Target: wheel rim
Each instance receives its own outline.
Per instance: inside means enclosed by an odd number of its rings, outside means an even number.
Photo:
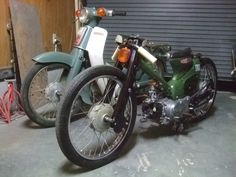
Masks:
[[[208,92],[209,94],[196,105],[194,107],[194,112],[197,118],[203,116],[208,113],[214,102],[214,101],[216,94],[216,73],[214,67],[210,64],[206,64],[202,66],[200,71],[200,75],[199,90],[202,90],[202,92]],[[208,87],[205,86],[208,85]]]
[[[119,134],[115,133],[112,127],[110,122],[105,121],[105,116],[111,117],[114,108],[117,100],[116,99],[119,94],[119,90],[122,86],[121,82],[115,78],[110,76],[101,76],[92,80],[85,85],[79,91],[77,95],[72,103],[68,124],[69,135],[70,141],[73,147],[78,154],[84,158],[91,160],[97,160],[102,159],[108,156],[114,152],[124,140],[130,127],[130,123],[132,115],[132,108],[131,99],[127,102],[125,111],[124,112],[124,116],[126,120],[127,127],[123,129]],[[105,81],[104,84],[109,79],[117,83],[113,87],[116,87],[115,92],[109,100],[109,101],[105,103],[105,98],[101,95],[107,95],[112,89],[107,89],[105,94],[97,84],[101,81]],[[78,111],[77,100],[81,100],[81,94],[84,93],[87,88],[90,88],[90,97],[91,103],[84,106],[79,107],[80,111]]]
[[[45,67],[44,67],[40,70],[37,73],[33,78],[31,82],[29,87],[28,98],[30,106],[33,111],[41,117],[39,118],[49,121],[55,121],[56,118],[57,106],[60,100],[60,98],[64,91],[66,79],[67,77],[68,69],[66,66],[62,65],[49,65]]]

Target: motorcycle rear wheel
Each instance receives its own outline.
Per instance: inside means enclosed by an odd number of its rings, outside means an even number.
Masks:
[[[126,76],[119,69],[109,66],[99,66],[87,69],[74,78],[67,90],[60,105],[59,111],[57,115],[56,126],[56,133],[58,142],[61,149],[64,154],[70,161],[79,166],[92,169],[97,168],[111,162],[117,157],[130,136],[134,127],[136,115],[136,103],[134,95],[130,93],[127,103],[123,105],[126,107],[123,115],[126,121],[126,126],[124,126],[121,132],[117,133],[114,131],[111,121],[105,119],[106,116],[111,118],[113,112],[116,107],[116,103],[122,83]],[[102,85],[107,86],[112,81],[113,85],[107,89],[102,89],[100,84],[102,81]],[[84,102],[83,94],[85,94],[89,95],[89,99],[87,99],[87,103]]]
[[[202,90],[199,92],[203,92],[201,94],[208,92],[209,94],[200,101],[197,102],[197,104],[193,104],[193,108],[194,116],[195,118],[202,119],[209,115],[209,114],[211,111],[211,109],[214,104],[215,99],[217,91],[217,71],[216,67],[214,63],[211,59],[207,58],[201,58],[200,61],[200,75],[198,87],[198,90]]]
[[[65,89],[66,80],[70,69],[68,65],[57,63],[43,64],[37,63],[34,64],[24,80],[21,90],[21,100],[24,110],[26,114],[32,121],[36,123],[42,127],[50,127],[55,126],[56,114],[57,110],[57,106],[63,93]]]

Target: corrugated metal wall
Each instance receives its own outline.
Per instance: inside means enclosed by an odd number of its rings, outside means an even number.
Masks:
[[[104,59],[109,59],[115,47],[114,39],[117,33],[130,34],[140,34],[140,36],[159,43],[169,43],[175,51],[187,47],[191,47],[194,52],[200,52],[206,56],[212,58],[217,67],[220,80],[231,80],[232,78],[230,74],[232,68],[231,59],[231,55],[232,43],[236,42],[236,0],[144,0],[127,1],[121,0],[87,0],[87,6],[94,6],[99,7],[103,6],[108,8],[127,11],[127,17],[107,17],[102,21],[100,25],[108,30],[108,39],[104,55]]]

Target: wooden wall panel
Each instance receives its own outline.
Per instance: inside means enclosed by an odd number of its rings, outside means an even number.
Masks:
[[[29,3],[36,6],[39,10],[40,17],[43,36],[43,38],[45,50],[52,50],[52,34],[55,33],[62,39],[62,44],[63,50],[68,52],[71,48],[71,44],[74,38],[74,6],[74,1],[70,0],[71,1],[59,0],[20,0],[23,2]]]
[[[55,33],[61,38],[62,42],[63,51],[68,52],[71,50],[71,47],[74,40],[75,33],[74,26],[74,1],[56,0],[19,0],[19,1],[28,3],[33,5],[37,7],[39,11],[40,16],[40,20],[42,29],[41,28],[43,38],[43,42],[45,51],[53,50],[52,41],[52,34]],[[9,20],[8,0],[0,0],[0,27],[1,25],[0,32],[0,69],[7,66],[11,66],[10,61],[10,53],[9,40],[8,35],[6,29],[6,25]]]
[[[10,9],[13,29],[14,29],[15,44],[16,44],[17,59],[19,68],[19,72],[21,80],[22,81],[23,81],[33,63],[34,62],[30,59],[37,55],[45,51],[43,44],[43,39],[41,30],[39,14],[37,8],[34,6],[28,3],[24,3],[19,1],[20,0],[9,0],[10,4]]]
[[[9,21],[8,1],[9,0],[0,0],[0,68],[10,67],[11,66],[10,59],[10,49],[9,45],[10,45],[9,41],[9,37],[6,28],[6,26]]]

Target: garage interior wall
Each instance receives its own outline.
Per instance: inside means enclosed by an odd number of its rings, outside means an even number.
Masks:
[[[100,25],[101,26],[108,30],[108,38],[104,55],[105,58],[109,60],[115,48],[114,38],[118,34],[139,34],[140,36],[158,43],[170,44],[173,50],[179,50],[190,46],[195,53],[201,52],[204,56],[209,57],[215,62],[220,80],[230,81],[234,80],[230,74],[232,67],[232,62],[231,58],[232,44],[236,42],[236,0],[180,0],[137,0],[133,1],[115,0],[105,0],[101,1],[91,0],[87,0],[87,6],[94,7],[103,7],[120,10],[127,11],[127,17],[107,17],[103,19]]]
[[[62,43],[63,51],[68,52],[70,51],[74,37],[75,32],[74,23],[74,1],[54,0],[41,0],[43,1],[35,0],[20,0],[18,1],[28,3],[35,6],[38,10],[40,18],[42,35],[43,37],[43,44],[46,52],[47,51],[53,50],[52,39],[52,34],[55,33],[61,38]],[[1,38],[0,43],[0,68],[11,67],[10,58],[10,49],[9,38],[8,34],[6,30],[6,26],[9,21],[9,10],[8,8],[9,4],[8,0],[1,0],[0,3],[0,34]]]
[[[10,58],[10,56],[9,37],[7,33],[6,26],[9,21],[8,6],[7,0],[1,0],[0,3],[0,27],[1,25],[0,32],[0,64],[0,68],[2,68],[11,67]]]

